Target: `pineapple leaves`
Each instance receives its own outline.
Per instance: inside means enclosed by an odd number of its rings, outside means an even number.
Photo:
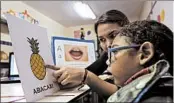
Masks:
[[[28,40],[27,40],[30,44],[31,49],[34,54],[38,54],[39,52],[39,46],[38,48],[39,43],[37,41],[39,40],[32,38],[31,39],[27,37]]]
[[[28,40],[27,40],[31,45],[31,43],[30,40],[31,42],[30,38],[27,37]]]
[[[40,43],[35,43],[38,45]]]

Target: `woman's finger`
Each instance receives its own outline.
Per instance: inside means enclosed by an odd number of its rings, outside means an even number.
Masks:
[[[60,70],[61,67],[56,66],[47,64],[46,63],[45,68],[48,68],[54,70]]]
[[[67,85],[69,82],[68,78],[64,79],[61,83],[61,85]]]
[[[58,82],[61,83],[62,81],[68,77],[68,76],[67,72],[63,72],[63,74],[58,78]]]
[[[62,75],[65,70],[63,69],[59,69],[61,70],[57,70],[53,72],[53,76],[56,78],[58,78]]]

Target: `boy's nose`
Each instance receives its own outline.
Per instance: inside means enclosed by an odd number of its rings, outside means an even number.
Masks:
[[[109,67],[110,63],[109,59],[107,59],[106,63]]]
[[[107,48],[111,47],[112,41],[108,40],[107,43]]]
[[[108,72],[111,73],[113,72],[111,72],[111,68],[110,65],[107,69]]]

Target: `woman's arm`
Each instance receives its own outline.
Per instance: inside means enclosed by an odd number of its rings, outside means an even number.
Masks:
[[[61,84],[63,89],[66,88],[74,87],[80,84],[81,83],[82,83],[84,77],[85,71],[84,69],[80,68],[76,68],[62,67],[62,68],[51,65],[46,65],[47,68],[50,68],[56,70],[53,74],[54,78],[55,76],[55,81],[60,84]],[[101,79],[96,75],[93,73],[89,71],[88,72],[87,77],[85,82],[91,89],[99,94],[105,96],[103,97],[107,97],[114,93],[116,90],[117,92],[117,88],[116,86]]]
[[[115,86],[117,85],[114,85],[105,81],[101,79],[97,76],[91,72],[89,71],[88,70],[88,74],[85,82],[91,89],[99,94],[104,96],[105,97],[109,97],[110,96],[118,90],[119,89]]]
[[[87,67],[85,68],[88,70],[97,75],[100,75],[107,69],[108,65],[106,63],[107,58],[108,60],[108,56],[106,52],[104,52],[101,56],[101,57],[97,59],[97,60]]]

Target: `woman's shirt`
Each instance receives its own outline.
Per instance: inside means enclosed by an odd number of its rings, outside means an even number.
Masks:
[[[88,70],[92,72],[97,75],[100,75],[107,69],[108,65],[107,66],[106,62],[108,58],[108,55],[105,51],[100,58],[86,68]]]

